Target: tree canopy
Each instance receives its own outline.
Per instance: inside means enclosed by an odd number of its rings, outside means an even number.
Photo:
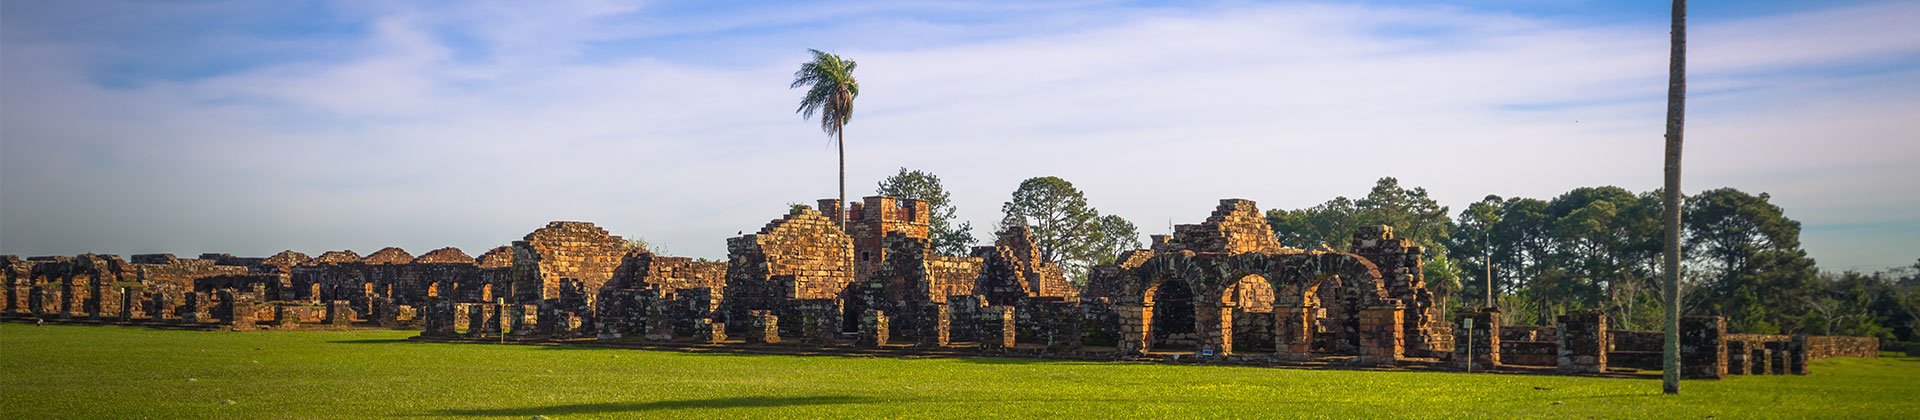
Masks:
[[[955,225],[956,209],[938,176],[923,171],[900,168],[899,172],[880,182],[876,190],[879,195],[918,200],[926,202],[929,209],[930,239],[935,252],[942,255],[959,256],[967,255],[975,242],[970,221]]]
[[[1029,228],[1042,259],[1060,264],[1074,282],[1083,284],[1087,271],[1091,266],[1111,262],[1122,251],[1140,248],[1137,226],[1115,215],[1102,215],[1088,203],[1084,194],[1064,179],[1049,176],[1032,178],[1023,181],[1003,207],[1001,227],[1024,226]]]

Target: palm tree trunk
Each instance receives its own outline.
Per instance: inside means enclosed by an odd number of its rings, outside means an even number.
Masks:
[[[844,122],[836,121],[835,124],[836,143],[838,147],[839,167],[839,194],[836,212],[836,218],[840,223],[840,228],[845,232],[847,228],[847,220],[848,214],[846,210],[848,206],[846,199],[846,183],[845,164],[844,141]]]
[[[1666,394],[1677,394],[1679,390],[1680,369],[1679,352],[1679,272],[1681,257],[1680,243],[1681,195],[1680,185],[1685,93],[1685,26],[1686,0],[1673,0],[1669,85],[1665,140],[1665,175],[1663,200],[1665,229],[1664,264],[1665,345],[1663,355],[1663,389]]]

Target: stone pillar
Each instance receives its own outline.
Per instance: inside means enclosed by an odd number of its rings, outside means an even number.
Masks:
[[[1754,375],[1766,375],[1775,373],[1772,371],[1774,356],[1774,352],[1764,343],[1755,343],[1751,351],[1750,358],[1750,373]]]
[[[1054,353],[1069,353],[1080,350],[1084,342],[1082,324],[1085,318],[1078,305],[1070,302],[1049,304],[1051,325],[1048,329],[1048,351]]]
[[[644,338],[648,340],[661,341],[671,341],[674,337],[674,331],[672,319],[669,314],[667,300],[654,290],[649,290],[643,293],[644,298],[641,302],[644,310],[644,321],[642,327]]]
[[[480,304],[479,307],[483,308],[485,316],[480,325],[472,328],[478,331],[480,336],[498,338],[503,336],[506,325],[506,315],[504,306],[497,304]]]
[[[1119,321],[1119,338],[1118,343],[1119,351],[1125,355],[1141,355],[1151,350],[1152,340],[1151,328],[1153,309],[1153,304],[1123,305],[1115,307]],[[989,334],[983,331],[981,341],[985,342]]]
[[[1462,321],[1454,326],[1455,341],[1454,366],[1464,369],[1490,370],[1500,366],[1500,336],[1501,332],[1500,311],[1495,307],[1487,307],[1463,311],[1460,317]],[[1472,320],[1473,327],[1470,332],[1465,326],[1468,319]],[[1471,360],[1467,357],[1471,351]]]
[[[889,328],[889,319],[885,312],[877,309],[868,309],[862,316],[858,336],[860,345],[866,347],[884,347],[888,342],[890,333]]]
[[[225,318],[221,322],[236,329],[251,329],[255,327],[256,321],[255,312],[257,312],[255,297],[257,295],[223,290],[221,293],[222,303],[226,311]]]
[[[1311,346],[1314,334],[1312,308],[1304,306],[1282,305],[1273,305],[1274,327],[1273,339],[1275,344],[1275,357],[1284,360],[1303,360],[1311,358]]]
[[[1784,375],[1788,374],[1790,370],[1791,358],[1788,347],[1790,343],[1784,342],[1768,342],[1767,345],[1770,355],[1770,365],[1768,370],[1771,374],[1778,375]]]
[[[118,312],[118,321],[123,322],[131,322],[134,318],[134,308],[136,301],[134,293],[127,292],[123,291],[120,295],[120,306]]]
[[[277,328],[282,330],[295,328],[300,323],[297,314],[287,306],[280,304],[275,304],[273,311],[274,323]]]
[[[1395,365],[1404,348],[1402,321],[1404,306],[1396,300],[1389,300],[1380,306],[1362,309],[1360,313],[1360,342],[1359,357],[1354,361],[1360,364],[1380,366],[1388,366]]]
[[[951,329],[951,311],[948,305],[943,302],[929,303],[922,314],[926,318],[920,323],[921,329],[918,344],[924,347],[944,347],[949,345]]]
[[[508,333],[510,337],[519,338],[533,334],[538,324],[538,305],[514,304],[507,308],[509,318],[508,322],[510,330]]]
[[[1557,362],[1558,369],[1562,372],[1573,373],[1604,373],[1607,368],[1607,349],[1609,348],[1608,319],[1604,311],[1598,310],[1577,310],[1558,317],[1557,339],[1559,346]]]
[[[1808,375],[1808,356],[1807,337],[1804,335],[1794,335],[1788,345],[1788,372],[1797,375]]]
[[[1725,343],[1725,321],[1723,317],[1713,316],[1682,317],[1680,327],[1681,361],[1681,374],[1683,378],[1700,379],[1720,379],[1727,375],[1727,347]]]
[[[1196,305],[1196,313],[1200,315],[1197,320],[1202,326],[1201,330],[1205,336],[1205,342],[1202,346],[1203,353],[1207,350],[1213,350],[1218,358],[1232,354],[1233,344],[1233,314],[1234,306],[1224,305],[1209,307],[1205,305]]]
[[[151,300],[148,307],[148,317],[150,321],[155,322],[167,321],[168,303],[165,293],[155,292],[150,295]]]
[[[453,337],[457,335],[454,320],[455,316],[453,302],[444,296],[433,296],[427,298],[425,305],[425,314],[423,318],[423,330],[421,335],[427,337]]]
[[[182,323],[192,324],[209,322],[211,318],[205,301],[206,299],[203,293],[195,292],[190,292],[185,294],[185,302],[180,315]]]
[[[344,300],[334,300],[327,303],[325,318],[324,323],[329,325],[342,326],[351,325],[355,317],[355,313],[351,308],[351,302]]]
[[[981,340],[980,345],[982,349],[1012,349],[1015,345],[1017,336],[1015,307],[1010,306],[994,306],[986,308],[981,318]]]
[[[1752,356],[1748,341],[1729,340],[1726,343],[1728,351],[1728,373],[1731,375],[1746,375],[1751,373],[1751,363],[1749,362]]]
[[[694,338],[698,341],[710,344],[716,344],[727,340],[725,324],[716,322],[710,317],[696,319],[694,323]]]
[[[761,343],[766,344],[779,343],[781,339],[778,327],[779,317],[768,310],[749,310],[750,324],[746,331],[746,340],[750,343]]]
[[[373,298],[369,304],[373,311],[372,317],[374,322],[378,325],[385,328],[398,328],[402,326],[399,319],[399,307],[389,298]],[[474,322],[469,325],[476,325]]]

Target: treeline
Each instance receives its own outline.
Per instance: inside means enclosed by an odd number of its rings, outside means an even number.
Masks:
[[[1310,208],[1270,210],[1265,214],[1281,244],[1304,249],[1347,250],[1352,233],[1362,226],[1383,225],[1427,248],[1424,274],[1445,308],[1485,305],[1489,287],[1508,324],[1543,324],[1570,309],[1603,309],[1619,328],[1658,329],[1663,315],[1658,284],[1663,232],[1659,191],[1635,192],[1612,186],[1577,188],[1550,199],[1488,196],[1455,214],[1432,199],[1424,188],[1408,188],[1388,176],[1357,200],[1341,196]],[[1913,342],[1920,314],[1920,265],[1869,273],[1820,271],[1799,243],[1801,224],[1791,219],[1767,196],[1723,187],[1686,197],[1683,217],[1682,306],[1684,314],[1724,315],[1735,332],[1863,335]],[[1054,177],[1035,177],[1021,183],[1002,207],[1003,218],[993,232],[1012,226],[1029,226],[1043,258],[1063,265],[1076,283],[1083,283],[1087,266],[1110,262],[1119,252],[1140,247],[1136,226],[1117,216],[1099,213],[1069,181]],[[971,225],[954,220],[955,210],[937,176],[904,168],[878,185],[877,193],[931,201],[935,249],[942,254],[964,255],[975,242]]]
[[[1382,224],[1428,248],[1427,274],[1430,288],[1445,296],[1448,304],[1484,305],[1489,283],[1507,322],[1537,324],[1572,309],[1603,309],[1622,328],[1657,329],[1661,318],[1658,270],[1662,248],[1659,191],[1636,193],[1617,187],[1581,187],[1549,199],[1489,196],[1451,216],[1421,188],[1403,188],[1395,178],[1383,178],[1360,200],[1339,197],[1308,209],[1270,210],[1267,215],[1282,243],[1296,248],[1345,250],[1348,235],[1358,226]],[[1730,328],[1737,332],[1865,335],[1912,342],[1920,316],[1920,261],[1915,266],[1872,273],[1822,273],[1800,245],[1800,223],[1791,219],[1763,193],[1757,195],[1725,187],[1687,197],[1683,215],[1682,312],[1728,316]]]

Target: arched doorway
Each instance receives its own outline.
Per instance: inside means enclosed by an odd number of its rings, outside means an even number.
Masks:
[[[1152,311],[1150,330],[1152,336],[1148,349],[1197,350],[1201,343],[1201,338],[1196,326],[1193,290],[1184,281],[1171,280],[1161,282],[1146,293],[1146,302]]]
[[[1271,352],[1274,348],[1274,313],[1275,291],[1271,282],[1263,276],[1252,274],[1243,277],[1223,289],[1220,305],[1230,310],[1222,312],[1230,314],[1231,320],[1223,320],[1221,327],[1226,343],[1231,343],[1231,352]]]

